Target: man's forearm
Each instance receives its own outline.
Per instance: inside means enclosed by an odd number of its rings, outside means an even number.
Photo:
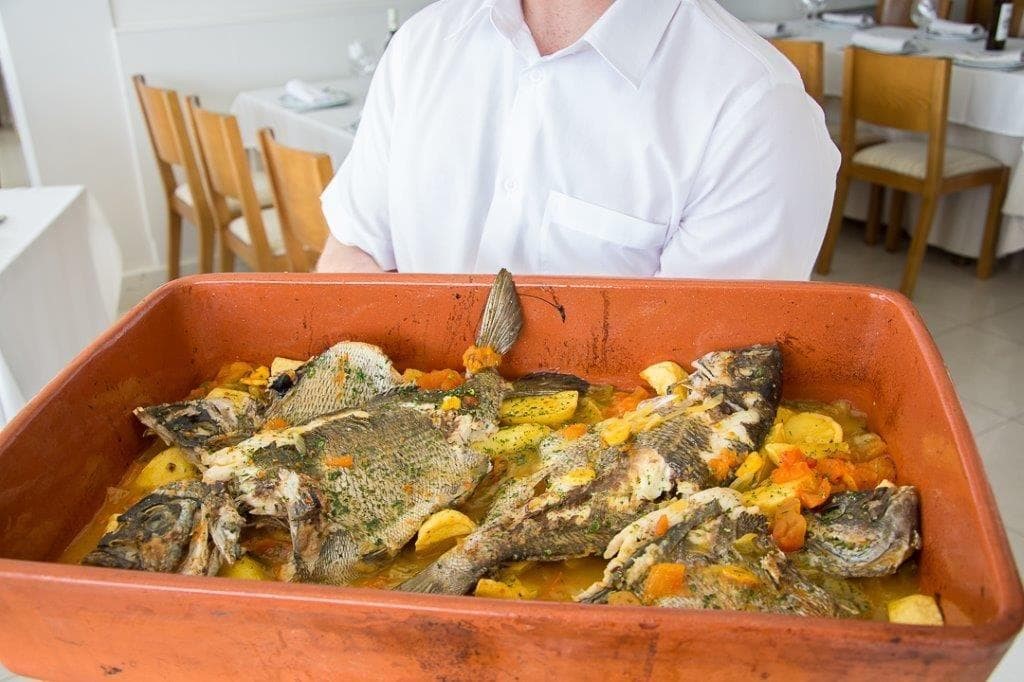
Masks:
[[[368,273],[385,272],[370,255],[357,247],[339,243],[333,236],[329,236],[315,269],[319,272],[345,272]]]

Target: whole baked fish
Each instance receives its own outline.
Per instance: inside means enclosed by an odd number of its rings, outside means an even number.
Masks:
[[[244,521],[222,486],[211,486],[195,480],[185,480],[171,483],[152,492],[118,517],[116,529],[104,535],[97,548],[83,559],[82,564],[115,568],[200,575],[215,575],[223,562],[232,563],[240,557],[239,537]]]
[[[388,357],[376,346],[359,342],[345,341],[335,345],[304,363],[293,371],[280,374],[272,379],[267,401],[258,400],[245,393],[216,389],[205,398],[138,408],[133,412],[137,418],[166,443],[180,447],[198,461],[202,455],[239,442],[257,432],[268,420],[277,419],[292,425],[302,424],[316,417],[359,405],[394,388],[401,380]]]
[[[292,579],[344,584],[357,576],[363,564],[394,555],[408,542],[431,513],[456,504],[471,493],[490,466],[488,457],[469,448],[470,441],[496,431],[500,401],[512,388],[492,366],[485,366],[452,391],[422,391],[405,386],[363,402],[359,408],[333,412],[292,427],[258,433],[241,442],[201,457],[205,483],[225,486],[245,512],[252,516],[285,520],[292,538]],[[522,312],[511,275],[504,270],[498,275],[487,302],[474,349],[491,363],[509,350],[522,327]],[[347,372],[346,383],[353,375],[349,366],[337,370]]]
[[[841,597],[808,580],[793,566],[771,538],[766,519],[756,508],[743,508],[739,493],[727,488],[712,488],[678,500],[637,520],[615,537],[605,555],[610,561],[602,579],[576,597],[577,601],[596,603],[607,601],[613,592],[626,592],[645,604],[672,608],[740,610],[820,616],[861,616],[867,608],[866,599],[851,592]],[[657,585],[651,577],[663,563],[678,577],[675,584]]]
[[[886,482],[869,491],[845,492],[833,495],[825,505],[807,514],[807,534],[804,548],[793,555],[794,561],[832,576],[845,577],[870,577],[892,575],[914,551],[921,548],[921,538],[918,530],[919,518],[919,496],[914,486],[896,486]]]
[[[469,591],[478,579],[506,561],[563,559],[600,554],[622,528],[675,494],[691,494],[708,485],[715,478],[709,463],[727,452],[738,460],[758,448],[774,419],[781,388],[781,354],[776,346],[753,346],[745,349],[709,353],[696,362],[689,395],[681,402],[671,397],[656,399],[654,411],[663,422],[622,445],[606,445],[595,431],[569,443],[557,434],[541,444],[541,470],[529,477],[506,484],[498,494],[491,510],[482,525],[428,568],[399,586],[408,591],[460,594]]]

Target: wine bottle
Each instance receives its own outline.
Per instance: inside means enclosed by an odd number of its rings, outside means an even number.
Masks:
[[[398,15],[397,9],[393,8],[388,8],[387,13],[387,35],[382,48],[381,52],[382,56],[391,40],[399,28]]]
[[[1012,0],[995,0],[992,4],[992,12],[988,29],[988,36],[986,44],[986,50],[999,51],[1004,49],[1006,40],[1009,33],[1010,26],[1013,10],[1013,5]]]

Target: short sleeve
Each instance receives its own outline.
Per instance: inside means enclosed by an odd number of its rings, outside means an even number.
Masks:
[[[821,108],[798,86],[787,83],[767,86],[712,133],[677,226],[662,251],[659,276],[801,280],[809,277],[825,232],[832,205],[839,154],[828,133]]]
[[[391,42],[377,67],[366,98],[353,146],[337,173],[321,195],[322,209],[332,235],[341,243],[357,247],[369,254],[383,270],[395,270],[396,265],[388,212],[390,147],[397,86],[397,65],[399,61],[401,30]]]

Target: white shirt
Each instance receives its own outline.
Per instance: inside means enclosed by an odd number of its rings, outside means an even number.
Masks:
[[[504,266],[518,273],[807,279],[819,248],[831,208],[839,155],[829,137],[821,109],[805,94],[797,72],[782,55],[711,0],[617,0],[578,42],[542,58],[525,23],[519,0],[441,0],[413,16],[394,37],[373,79],[353,149],[322,196],[323,210],[336,239],[367,251],[382,268],[418,272],[493,272]]]

